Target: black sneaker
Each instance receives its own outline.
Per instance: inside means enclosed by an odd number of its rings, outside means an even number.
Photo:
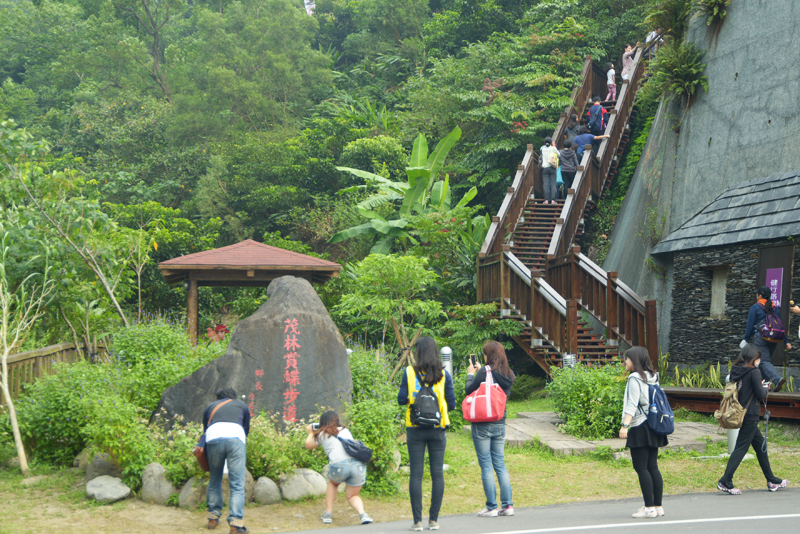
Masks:
[[[777,393],[778,392],[781,390],[786,381],[786,379],[785,378],[781,378],[777,385],[774,389],[773,392]]]

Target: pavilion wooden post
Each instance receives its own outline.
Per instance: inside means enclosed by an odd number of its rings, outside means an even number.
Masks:
[[[198,329],[198,281],[193,279],[188,280],[189,287],[187,293],[187,329],[191,346],[197,346]]]

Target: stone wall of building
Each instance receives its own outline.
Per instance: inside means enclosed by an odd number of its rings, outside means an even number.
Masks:
[[[671,324],[672,330],[669,339],[669,354],[670,364],[695,365],[720,362],[725,364],[739,354],[738,346],[744,335],[749,309],[755,301],[756,283],[760,247],[790,244],[787,240],[775,241],[750,243],[675,253],[673,260],[673,276]],[[725,290],[725,314],[717,318],[710,316],[713,270],[701,269],[721,265],[730,265]],[[797,335],[800,316],[793,314],[788,330],[789,338],[794,347],[789,353],[788,365],[793,368],[800,367],[800,340]],[[791,298],[800,303],[800,247],[795,243]]]

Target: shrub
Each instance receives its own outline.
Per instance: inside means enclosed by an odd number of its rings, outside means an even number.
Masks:
[[[404,426],[402,416],[404,412],[403,408],[395,403],[375,398],[364,400],[347,408],[348,425],[355,439],[361,440],[369,447],[373,449],[373,456],[368,465],[368,474],[367,481],[364,487],[365,491],[377,495],[386,495],[395,493],[398,489],[397,482],[397,475],[394,470],[394,456],[398,448],[397,439]]]
[[[460,431],[465,423],[462,413],[462,408],[461,408],[463,401],[466,396],[465,387],[467,375],[466,371],[459,372],[455,372],[455,376],[453,378],[453,384],[456,401],[455,409],[449,413],[450,421],[449,431]]]
[[[609,438],[615,436],[621,422],[625,384],[624,366],[617,364],[610,364],[599,367],[578,366],[574,368],[553,368],[552,381],[546,388],[552,393],[553,403],[563,421],[562,428],[566,433],[580,438],[591,439]]]
[[[264,476],[277,481],[283,475],[291,472],[296,468],[308,468],[320,472],[328,462],[324,452],[320,447],[310,452],[303,445],[307,435],[306,427],[308,423],[304,419],[294,423],[281,421],[279,414],[270,415],[263,412],[251,420],[247,444],[247,468],[255,479]],[[318,416],[311,416],[309,420],[319,420]]]
[[[528,400],[534,391],[544,387],[545,383],[543,378],[530,375],[521,375],[516,377],[508,401],[521,401]]]
[[[377,399],[383,402],[394,402],[398,391],[388,379],[393,369],[385,357],[356,346],[349,356],[349,361],[353,383],[352,402],[356,404],[368,399]]]
[[[113,353],[116,360],[128,366],[150,363],[160,356],[168,354],[187,354],[194,351],[182,326],[170,322],[164,318],[157,318],[151,321],[135,324],[117,329],[112,333]]]
[[[55,374],[44,376],[25,388],[23,396],[15,403],[21,434],[26,446],[36,460],[63,465],[71,464],[75,456],[84,448],[86,443],[83,430],[88,418],[82,399],[90,394],[101,398],[112,399],[119,398],[126,385],[127,376],[119,368],[109,365],[81,362],[72,364],[57,364]]]

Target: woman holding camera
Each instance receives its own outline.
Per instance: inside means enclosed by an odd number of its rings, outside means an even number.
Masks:
[[[444,490],[443,468],[446,445],[446,437],[445,430],[449,425],[448,411],[455,409],[455,397],[452,379],[449,373],[443,368],[436,343],[431,337],[423,336],[418,339],[415,345],[416,365],[406,367],[398,394],[398,405],[408,405],[406,412],[406,434],[410,468],[409,491],[414,523],[411,528],[412,531],[422,531],[422,479],[424,467],[425,449],[428,449],[432,487],[429,515],[429,530],[435,530],[439,528],[437,521],[442,502]],[[421,410],[425,406],[424,414]]]
[[[373,519],[365,512],[363,502],[359,495],[361,488],[366,481],[366,465],[347,454],[339,438],[352,440],[353,437],[349,430],[341,426],[338,416],[334,411],[327,411],[321,415],[319,424],[307,426],[308,435],[305,441],[305,446],[309,451],[322,446],[329,460],[329,479],[326,494],[326,509],[321,518],[322,522],[327,524],[332,523],[332,511],[340,483],[346,483],[345,496],[351,507],[359,514],[361,524],[373,523]]]
[[[471,424],[471,434],[481,470],[481,476],[486,499],[486,507],[477,515],[481,517],[514,516],[511,482],[504,461],[504,453],[506,429],[505,425],[506,413],[499,421]],[[498,384],[508,399],[515,377],[513,371],[509,367],[504,347],[497,341],[486,341],[482,351],[486,365],[490,368],[493,381]],[[471,360],[464,392],[469,395],[478,389],[481,383],[485,382],[487,377],[485,367],[479,367],[477,363]],[[493,468],[499,482],[502,508],[498,510],[496,499],[496,490],[493,473]]]
[[[743,492],[734,486],[732,478],[749,448],[753,446],[760,466],[767,481],[768,490],[773,492],[786,487],[789,481],[775,477],[772,472],[765,444],[765,439],[758,428],[760,409],[759,403],[767,397],[769,384],[762,377],[759,367],[761,363],[762,355],[756,345],[748,344],[741,350],[739,357],[730,372],[730,381],[739,383],[738,401],[746,408],[746,413],[738,435],[734,450],[730,456],[724,475],[718,482],[717,489],[732,495],[739,495]]]
[[[630,373],[627,380],[624,397],[623,422],[619,437],[626,440],[626,445],[630,450],[633,466],[638,476],[645,506],[631,516],[635,518],[652,518],[665,515],[662,505],[663,479],[657,464],[659,448],[668,445],[668,437],[654,433],[647,422],[649,406],[649,385],[658,385],[658,374],[653,370],[648,351],[642,347],[633,347],[625,352],[625,369]]]

